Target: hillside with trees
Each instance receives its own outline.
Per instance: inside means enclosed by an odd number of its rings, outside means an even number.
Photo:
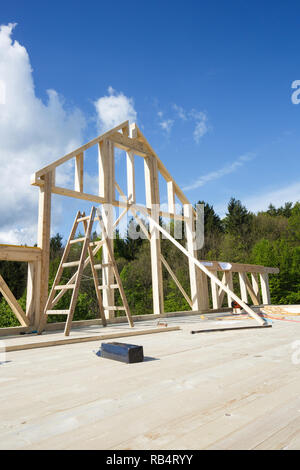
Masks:
[[[280,268],[279,275],[270,275],[270,288],[272,304],[300,304],[300,201],[294,204],[287,202],[282,207],[276,208],[271,204],[266,212],[251,213],[239,200],[232,198],[228,204],[226,216],[222,219],[215,213],[214,207],[203,201],[197,201],[204,204],[205,238],[204,246],[198,253],[198,260],[213,260],[255,264]],[[130,238],[127,230],[127,237],[121,237],[117,231],[114,243],[115,256],[131,311],[134,316],[152,313],[151,267],[149,242],[141,238],[134,240]],[[88,267],[84,273],[75,313],[74,320],[95,318],[99,316],[91,271]],[[0,272],[24,309],[26,301],[26,265],[23,263],[0,261]],[[189,292],[188,262],[168,240],[162,239],[162,252],[175,274],[188,294]],[[189,306],[164,268],[163,277],[165,301],[165,311],[178,311],[189,310]],[[58,234],[50,240],[50,268],[49,287],[51,286],[64,248],[62,235]],[[17,326],[18,322],[3,298],[0,298],[0,327]],[[57,308],[67,308],[69,301],[70,291],[57,303]],[[78,244],[72,246],[70,257],[74,260],[79,259]],[[71,269],[64,271],[65,281],[75,272]],[[63,321],[66,319],[51,315],[51,321]],[[96,257],[101,260],[101,249]],[[236,279],[234,285],[238,292],[238,284]],[[93,233],[93,238],[97,239],[97,234]],[[185,244],[184,236],[181,243]],[[173,225],[169,230],[175,230]],[[132,219],[129,223],[135,223]]]

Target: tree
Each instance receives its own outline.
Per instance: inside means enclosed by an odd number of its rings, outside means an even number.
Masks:
[[[251,224],[253,216],[247,209],[246,207],[242,205],[241,201],[234,198],[231,198],[228,205],[228,211],[224,220],[225,230],[232,235],[238,236],[239,234],[243,235],[247,233]]]
[[[62,239],[63,241],[63,236],[62,236],[58,233],[53,237],[51,237],[50,242],[50,260],[52,260],[56,258],[57,257],[61,257],[63,250]]]
[[[300,242],[300,202],[296,202],[291,212],[291,215],[288,221],[288,227],[289,235],[291,242],[299,244]]]
[[[292,214],[292,209],[293,203],[291,202],[286,202],[284,205],[276,209],[274,205],[271,202],[270,204],[267,211],[268,214],[274,217],[275,216],[283,216],[287,218],[289,218]]]
[[[212,205],[209,204],[204,201],[198,201],[197,205],[198,204],[203,204],[204,206],[204,228],[205,236],[209,234],[215,233],[219,234],[224,232],[224,228],[222,222],[220,218],[216,213]]]

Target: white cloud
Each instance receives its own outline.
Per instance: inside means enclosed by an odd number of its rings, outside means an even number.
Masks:
[[[275,189],[270,189],[267,191],[257,195],[257,194],[246,199],[243,202],[249,210],[255,212],[267,210],[270,203],[272,203],[276,207],[280,207],[286,202],[294,202],[300,201],[300,180],[283,187]]]
[[[168,133],[170,133],[171,130],[174,123],[174,120],[170,119],[168,119],[161,121],[159,124],[162,129]]]
[[[173,104],[173,108],[176,113],[177,117],[183,121],[189,121],[193,122],[194,128],[193,135],[194,141],[198,144],[203,136],[208,132],[210,128],[208,124],[208,117],[206,112],[200,111],[193,109],[189,111],[186,110],[182,107],[176,104]]]
[[[183,188],[186,191],[196,189],[200,187],[205,185],[205,184],[214,180],[222,178],[224,176],[233,172],[238,168],[242,166],[247,162],[255,158],[255,154],[248,154],[241,156],[233,162],[219,169],[220,170],[213,171],[205,175],[199,177],[197,180]]]
[[[179,118],[185,121],[188,119],[186,111],[182,107],[175,104],[174,103],[173,108],[176,112]]]
[[[98,119],[98,125],[101,132],[103,132],[111,128],[115,127],[119,124],[127,120],[131,122],[136,122],[137,118],[137,114],[134,108],[134,103],[133,98],[129,98],[122,93],[123,92],[118,93],[110,86],[108,89],[108,96],[104,96],[98,99],[94,104],[96,108]]]
[[[298,182],[291,183],[286,186],[283,186],[279,188],[268,189],[268,190],[259,194],[258,195],[256,190],[255,195],[244,198],[239,195],[239,199],[241,199],[243,205],[245,205],[249,211],[256,213],[260,211],[264,211],[268,209],[269,204],[272,203],[275,207],[279,207],[283,205],[287,202],[294,202],[300,201],[300,181],[296,181]],[[215,210],[221,217],[225,217],[227,210],[227,203],[222,202],[214,204]]]
[[[0,79],[5,85],[5,104],[0,105],[0,163],[1,167],[0,180],[0,243],[24,243],[31,244],[36,242],[36,232],[38,189],[30,186],[30,174],[78,146],[81,142],[82,133],[85,123],[83,116],[79,110],[67,110],[62,97],[54,90],[47,90],[47,102],[43,103],[36,95],[29,56],[26,49],[19,42],[11,40],[15,24],[0,25]],[[61,173],[60,180],[65,182],[69,179],[67,173]]]
[[[208,120],[207,115],[203,112],[194,112],[193,114],[195,121],[195,127],[193,135],[196,143],[199,143],[200,139],[208,132],[208,126],[207,122]]]

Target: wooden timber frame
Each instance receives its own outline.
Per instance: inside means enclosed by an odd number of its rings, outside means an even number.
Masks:
[[[20,246],[0,244],[0,261],[24,262],[28,264],[27,273],[27,285],[26,308],[25,313],[22,309],[9,288],[4,279],[0,275],[0,291],[20,323],[21,327],[19,329],[25,331],[29,329],[36,329],[38,326],[40,316],[35,314],[40,311],[40,286],[41,272],[42,250],[37,247]],[[0,328],[1,334],[12,333],[19,330],[17,326],[17,329],[13,328]]]
[[[126,121],[41,169],[31,176],[31,184],[39,188],[38,237],[38,248],[14,247],[0,249],[0,259],[20,260],[17,253],[22,253],[22,260],[29,262],[30,280],[30,287],[27,291],[28,316],[30,327],[38,325],[43,314],[48,295],[50,238],[51,222],[51,195],[56,194],[102,205],[102,217],[107,232],[110,237],[123,216],[129,211],[144,232],[150,243],[153,302],[153,317],[164,316],[162,268],[165,268],[188,303],[192,313],[212,312],[221,309],[226,294],[229,309],[233,298],[244,304],[250,299],[254,305],[270,305],[270,297],[268,275],[278,273],[278,268],[212,261],[198,261],[194,235],[196,212],[183,192],[165,167],[136,124],[131,125]],[[190,282],[190,295],[185,291],[161,252],[161,233],[179,248],[188,258]],[[94,146],[98,146],[99,188],[98,195],[84,192],[84,152]],[[102,271],[103,287],[103,305],[114,305],[114,290],[110,287],[113,283],[113,273],[108,261],[108,251],[103,247],[103,267]],[[136,203],[134,155],[144,158],[146,207]],[[188,245],[184,248],[159,225],[159,217],[166,219],[183,221]],[[75,161],[74,190],[56,185],[55,175],[57,168],[71,160]],[[115,147],[125,151],[127,163],[127,191],[123,191],[115,179]],[[166,181],[168,197],[168,211],[160,211],[159,175]],[[238,273],[240,288],[240,298],[233,291],[233,273]],[[113,322],[117,321],[114,310],[105,310],[106,320]],[[183,207],[183,215],[175,212],[175,197]],[[114,221],[113,206],[124,210]],[[149,230],[145,226],[139,215],[148,218]],[[15,328],[10,329],[0,329],[0,335],[4,334],[1,330],[15,333]],[[209,291],[212,299],[213,309],[210,309]],[[35,254],[35,260],[30,258],[32,250]]]

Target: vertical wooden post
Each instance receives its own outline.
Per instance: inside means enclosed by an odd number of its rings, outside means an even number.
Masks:
[[[132,203],[136,202],[135,181],[135,173],[134,158],[134,154],[132,151],[128,152],[127,153],[127,187],[128,201]]]
[[[54,177],[53,173],[49,172],[42,177],[44,181],[44,185],[40,187],[39,198],[38,232],[38,247],[42,249],[41,258],[41,266],[39,278],[37,280],[40,292],[37,293],[39,299],[39,308],[36,312],[36,323],[39,323],[45,307],[48,296],[49,269],[50,247],[50,238],[51,216],[51,192],[52,182]]]
[[[226,284],[233,292],[233,281],[232,272],[230,271],[225,271],[225,276]],[[227,304],[231,309],[231,304],[233,299],[232,298],[231,296],[227,294]]]
[[[28,271],[27,279],[27,283],[26,304],[26,315],[30,321],[30,325],[33,325],[35,321],[34,316],[36,308],[35,301],[35,292],[34,285],[35,287],[36,267],[37,262],[28,262],[28,266],[27,273]]]
[[[259,285],[258,277],[257,273],[251,273],[252,286],[255,294],[258,300],[259,305],[261,302],[260,292]]]
[[[108,236],[108,242],[112,250],[114,249],[113,242],[113,219],[114,211],[112,203],[115,199],[115,175],[114,148],[113,143],[105,139],[99,143],[99,195],[106,199],[106,204],[102,204],[102,214],[103,220]],[[114,289],[111,287],[114,283],[114,275],[112,265],[102,267],[103,302],[104,306],[114,306]],[[102,258],[103,264],[108,264],[110,261],[107,247],[104,245],[102,249]],[[106,318],[111,319],[115,316],[114,310],[110,310],[106,307],[105,312]]]
[[[193,262],[189,257],[189,270],[190,280],[191,298],[193,306],[193,311],[204,310],[209,309],[209,304],[208,287],[207,276],[197,268]],[[197,258],[196,242],[195,237],[195,221],[194,217],[193,208],[190,204],[184,204],[184,215],[189,219],[185,221],[185,227],[187,242],[187,250],[193,257]]]
[[[83,160],[84,156],[83,152],[77,155],[76,154],[75,165],[75,191],[82,192],[83,192],[83,166],[84,162]]]
[[[264,305],[268,305],[271,304],[270,294],[269,287],[269,280],[268,273],[262,273],[264,274],[260,274],[261,287],[262,293],[262,302]]]
[[[174,214],[175,214],[175,194],[173,181],[168,181],[167,184],[168,202],[168,209],[169,213]]]
[[[150,234],[151,265],[152,273],[153,308],[153,314],[163,314],[164,312],[163,285],[161,259],[160,231],[153,225],[151,219],[149,224]],[[144,159],[145,182],[146,196],[146,204],[149,209],[151,209],[151,217],[159,224],[159,207],[160,201],[159,194],[158,177],[157,160],[153,157],[148,157]]]
[[[245,276],[247,276],[247,274],[243,272],[239,273],[239,279],[240,285],[241,299],[245,302],[247,303],[248,301],[247,286],[246,288]]]

